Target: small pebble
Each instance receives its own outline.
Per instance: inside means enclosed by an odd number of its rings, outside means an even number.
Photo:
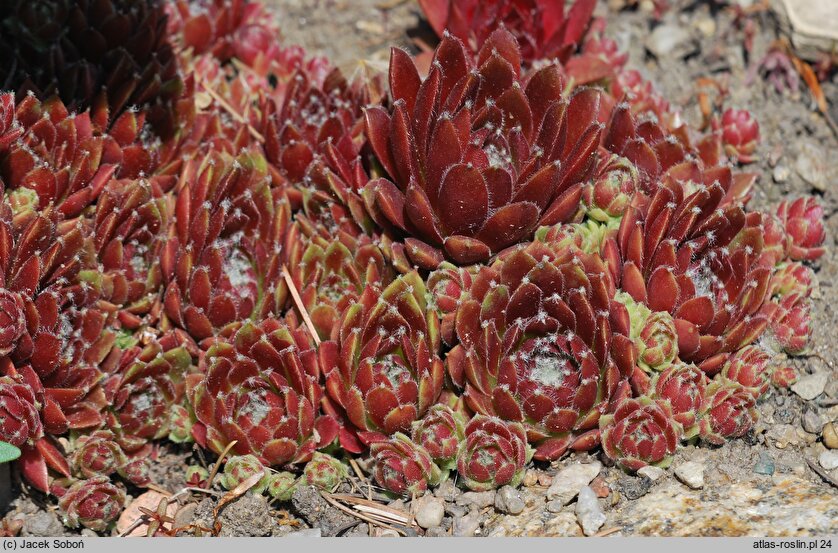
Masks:
[[[447,479],[439,485],[434,491],[434,495],[439,498],[452,503],[461,492],[455,485],[451,479]]]
[[[824,445],[830,449],[838,449],[838,431],[836,433],[835,422],[830,422],[823,427],[822,436]]]
[[[599,461],[588,464],[573,464],[563,469],[554,476],[552,483],[547,491],[547,499],[551,501],[554,500],[562,501],[564,505],[568,504],[578,493],[581,488],[588,485],[599,473],[602,469],[602,465]]]
[[[550,487],[553,481],[553,476],[544,472],[538,472],[538,485],[546,487]]]
[[[590,486],[594,491],[598,498],[603,498],[607,497],[610,493],[610,489],[604,478],[598,476],[591,482]]]
[[[421,527],[425,529],[433,528],[440,525],[444,516],[444,502],[439,498],[432,496],[425,496],[416,500],[414,505],[416,522]]]
[[[803,429],[807,432],[813,434],[819,434],[823,427],[823,422],[819,414],[812,410],[808,410],[803,414],[802,421]]]
[[[676,467],[675,472],[676,477],[682,482],[693,489],[699,489],[703,487],[704,483],[704,467],[701,463],[690,461]]]
[[[83,537],[98,537],[98,534],[94,531],[90,529],[85,528],[81,530],[80,535]]]
[[[309,528],[298,530],[287,534],[283,537],[317,538],[322,537],[322,529],[318,527],[313,528]]]
[[[792,391],[805,400],[813,400],[823,392],[828,380],[828,375],[827,371],[820,371],[813,374],[807,375],[803,377],[790,387]]]
[[[462,517],[456,517],[454,520],[453,531],[453,535],[459,537],[470,536],[474,536],[480,527],[479,514],[477,513],[471,513]]]
[[[501,512],[513,515],[517,515],[524,511],[525,503],[519,491],[511,486],[507,485],[498,490],[494,503],[496,509]]]
[[[659,467],[651,466],[646,466],[641,468],[637,471],[637,475],[645,477],[654,482],[658,480],[665,475],[665,471]]]
[[[560,500],[553,500],[546,503],[546,508],[548,512],[552,513],[556,513],[561,512],[566,503]]]
[[[586,536],[590,536],[597,533],[606,521],[606,517],[601,508],[595,492],[590,486],[585,486],[578,492],[578,498],[575,510],[578,520]]]
[[[759,453],[759,458],[754,467],[753,470],[755,473],[765,475],[772,475],[775,470],[775,464],[773,459],[771,455],[765,451]]]
[[[626,475],[617,482],[619,489],[626,498],[630,500],[638,499],[648,493],[652,485],[652,481],[648,478],[643,476],[639,477],[634,477]]]
[[[820,464],[824,469],[831,470],[838,468],[838,452],[830,450],[831,451],[825,451],[821,453],[818,459]]]
[[[531,487],[535,486],[538,482],[539,475],[537,471],[530,469],[526,471],[526,472],[522,482],[522,485],[526,487]]]
[[[789,179],[790,175],[790,171],[788,167],[783,165],[777,165],[774,169],[772,174],[773,178],[776,183],[781,183],[785,182]]]
[[[495,490],[487,490],[489,491],[477,492],[466,492],[456,499],[456,504],[464,506],[474,506],[480,509],[493,505],[495,501]]]

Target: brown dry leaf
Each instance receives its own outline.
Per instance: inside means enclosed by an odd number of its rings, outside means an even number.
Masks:
[[[828,107],[825,97],[816,75],[809,64],[801,60],[794,55],[792,58],[793,63],[812,93],[817,103],[819,110],[823,113],[827,113]]]
[[[151,511],[156,511],[160,502],[169,496],[156,491],[148,491],[135,498],[122,513],[117,522],[116,527],[117,531],[121,534],[144,516],[140,510],[141,506]],[[148,528],[148,521],[143,521],[126,535],[129,537],[140,537],[145,536]],[[176,502],[171,502],[167,508],[167,515],[173,518],[178,506]]]
[[[222,497],[217,504],[213,512],[213,517],[215,520],[214,529],[216,536],[220,531],[220,521],[217,520],[221,509],[227,504],[241,496],[257,484],[264,477],[264,473],[257,473],[252,475]]]

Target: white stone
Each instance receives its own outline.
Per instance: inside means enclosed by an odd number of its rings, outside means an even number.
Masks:
[[[691,488],[696,489],[702,488],[704,484],[704,466],[700,463],[691,461],[680,465],[675,469],[675,475],[679,480]]]
[[[838,451],[833,450],[829,450],[821,453],[819,457],[819,463],[824,469],[831,470],[838,468]]]
[[[598,475],[602,468],[602,464],[597,461],[589,464],[576,464],[568,466],[555,475],[551,484],[547,491],[547,497],[548,501],[558,500],[564,505],[568,504],[579,492],[582,487],[586,486]]]
[[[659,467],[651,466],[645,466],[638,470],[637,473],[639,476],[643,476],[654,482],[658,480],[665,475],[665,471]]]
[[[431,496],[425,496],[415,501],[415,517],[418,525],[425,529],[437,527],[441,524],[444,516],[444,503],[441,499]]]
[[[601,508],[595,492],[588,486],[584,486],[579,492],[575,510],[579,523],[587,537],[596,534],[606,521],[606,517]]]

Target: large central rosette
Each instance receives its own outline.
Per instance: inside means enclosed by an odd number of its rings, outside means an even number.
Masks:
[[[267,465],[284,465],[307,461],[318,445],[331,443],[337,433],[337,427],[332,419],[318,416],[322,390],[319,382],[320,372],[315,351],[307,334],[301,329],[291,329],[272,319],[267,319],[257,326],[246,322],[229,341],[220,339],[205,353],[205,375],[191,375],[187,377],[187,388],[198,422],[192,429],[198,443],[220,454],[234,440],[238,441],[232,450],[239,455],[253,454]]]
[[[580,89],[568,98],[559,68],[551,64],[526,78],[521,77],[521,57],[517,42],[508,31],[498,30],[489,37],[474,61],[459,39],[447,35],[437,47],[428,77],[423,81],[406,52],[393,49],[390,66],[391,111],[376,106],[366,110],[366,129],[371,149],[389,177],[371,180],[363,190],[369,213],[380,225],[404,237],[405,252],[413,264],[434,270],[445,257],[459,264],[481,262],[505,248],[528,238],[537,226],[568,221],[578,210],[583,183],[592,172],[603,126],[598,122],[601,93],[593,89]]]
[[[415,271],[397,279],[381,292],[372,287],[367,287],[359,300],[345,311],[340,325],[334,328],[332,340],[320,345],[321,364],[326,374],[327,394],[341,407],[363,443],[378,441],[397,432],[409,433],[413,422],[420,418],[438,400],[444,380],[444,367],[438,354],[441,342],[438,316],[428,304],[424,282]]]
[[[447,367],[454,383],[465,387],[464,397],[475,412],[525,424],[529,440],[536,445],[535,458],[556,459],[569,448],[583,450],[598,445],[598,419],[618,392],[623,377],[611,357],[611,333],[608,314],[613,288],[601,259],[570,249],[558,251],[539,242],[504,253],[491,266],[481,268],[457,312],[456,329],[460,343],[447,356]]]

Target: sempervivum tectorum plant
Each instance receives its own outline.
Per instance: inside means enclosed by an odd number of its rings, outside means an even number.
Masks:
[[[796,294],[806,298],[810,296],[816,286],[815,275],[811,268],[799,262],[786,262],[777,266],[771,278],[770,285],[770,292],[772,297],[784,297],[790,295]]]
[[[564,63],[580,44],[590,24],[596,2],[592,0],[575,1],[569,11],[565,12],[565,3],[560,1],[528,0],[513,2],[498,0],[420,0],[420,4],[436,34],[443,38],[446,31],[459,38],[475,51],[479,50],[488,39],[493,31],[502,27],[508,29],[516,37],[524,58],[530,63],[540,60],[557,58]]]
[[[712,381],[707,391],[708,402],[705,410],[700,416],[700,435],[703,440],[715,445],[723,445],[727,440],[744,436],[754,425],[758,416],[755,406],[755,400],[753,393],[737,382],[726,379]]]
[[[768,303],[764,311],[770,314],[770,330],[780,349],[791,355],[798,355],[804,352],[812,331],[811,322],[811,304],[802,294],[790,294]]]
[[[671,462],[682,432],[681,426],[675,421],[669,402],[651,399],[645,396],[637,398],[627,398],[618,403],[614,412],[603,416],[600,420],[603,450],[608,457],[627,470],[634,471],[646,466],[667,467]]]
[[[767,392],[770,385],[773,370],[771,356],[764,350],[756,346],[748,346],[730,355],[721,371],[721,377],[735,382],[742,386],[745,390],[753,395],[754,399],[758,399]]]
[[[723,359],[719,354],[734,351],[754,341],[768,325],[768,317],[759,311],[767,297],[771,268],[761,260],[762,237],[758,218],[748,221],[741,207],[735,204],[725,205],[726,190],[720,183],[693,186],[670,181],[667,186],[661,186],[643,210],[630,208],[624,216],[617,236],[605,242],[603,254],[619,287],[638,302],[657,312],[667,312],[673,316],[678,335],[678,353],[681,360],[701,363],[706,371],[717,372]]]
[[[613,293],[606,269],[599,258],[566,249],[560,252],[539,242],[503,253],[493,265],[480,269],[458,311],[456,325],[460,343],[447,356],[447,368],[454,383],[465,388],[464,398],[475,412],[525,424],[530,441],[537,446],[535,456],[539,459],[556,459],[569,448],[588,450],[598,444],[597,421],[633,367],[624,367],[623,375],[611,357],[611,333],[608,317],[610,298]]]
[[[93,224],[93,239],[104,276],[107,300],[123,308],[120,319],[124,327],[135,328],[141,323],[141,319],[159,300],[159,290],[163,280],[159,257],[167,233],[170,210],[169,200],[156,179],[142,179],[134,180],[123,179],[110,181],[98,199]]]
[[[374,461],[373,475],[380,486],[393,493],[402,495],[411,494],[418,494],[439,483],[442,475],[440,468],[436,465],[430,453],[421,445],[413,441],[407,436],[401,433],[397,433],[388,440],[372,444],[371,451]]]
[[[222,154],[212,153],[201,161],[193,159],[183,171],[182,186],[178,188],[173,231],[163,250],[161,263],[168,282],[164,295],[165,313],[173,323],[186,330],[197,340],[204,340],[251,316],[260,319],[272,313],[277,314],[282,305],[276,306],[280,268],[279,253],[290,215],[288,205],[283,196],[271,191],[264,158],[254,153],[245,153],[234,159]]]
[[[759,127],[758,123],[748,110],[740,110],[729,108],[722,115],[721,122],[717,124],[720,128],[725,151],[729,157],[741,163],[751,163],[754,159],[754,153],[759,141]]]
[[[99,476],[109,476],[116,473],[123,478],[137,486],[143,486],[149,483],[147,458],[141,457],[132,459],[126,453],[114,434],[107,430],[97,430],[91,433],[80,436],[73,443],[73,451],[69,461],[74,473],[81,478],[93,478]]]
[[[440,346],[439,321],[435,312],[427,303],[425,285],[418,273],[412,272],[397,279],[381,292],[369,286],[356,303],[347,308],[339,325],[334,328],[332,340],[320,345],[321,366],[326,373],[326,388],[330,397],[344,412],[362,442],[379,441],[397,432],[409,432],[413,422],[422,417],[439,398],[444,379],[444,367],[439,355]]]
[[[704,372],[694,365],[677,362],[657,374],[652,382],[648,392],[653,399],[668,401],[672,412],[672,418],[683,427],[683,439],[689,439],[695,436],[699,430],[699,416],[704,412],[706,405],[708,378]]]
[[[301,215],[298,221],[292,225],[287,238],[286,259],[290,275],[299,292],[304,307],[307,311],[321,339],[328,340],[346,308],[358,300],[366,287],[373,287],[379,290],[392,279],[392,270],[386,262],[380,249],[365,234],[356,235],[339,230],[336,235],[326,237],[315,231],[313,235],[306,237]]]
[[[172,412],[184,397],[184,379],[193,359],[187,348],[182,345],[173,332],[141,348],[135,345],[124,352],[117,370],[106,377],[104,386],[109,405],[108,426],[125,439],[145,441],[163,438],[174,432]]]
[[[371,102],[369,91],[365,83],[359,78],[349,82],[338,69],[333,69],[322,83],[314,81],[315,77],[302,70],[295,73],[283,95],[280,102],[272,101],[268,111],[265,150],[268,160],[277,166],[283,175],[294,185],[301,184],[308,173],[313,162],[318,161],[313,169],[321,174],[311,175],[321,187],[328,186],[325,166],[345,181],[354,182],[353,172],[361,168],[357,159],[362,140],[363,128],[362,108]]]
[[[586,185],[583,192],[586,216],[600,222],[606,223],[623,215],[630,203],[638,184],[638,173],[633,164],[626,159],[613,154],[611,156],[600,160],[597,172],[591,183]]]
[[[804,196],[790,202],[786,201],[781,202],[777,209],[777,214],[790,238],[789,255],[792,259],[802,261],[806,260],[810,261],[819,258],[825,251],[823,244],[825,239],[824,212],[823,207],[814,196]]]
[[[475,492],[499,488],[505,485],[517,486],[523,478],[526,464],[532,456],[532,451],[527,444],[526,431],[520,423],[505,421],[498,418],[478,414],[473,417],[465,427],[465,436],[457,455],[457,469],[464,485]]]
[[[160,106],[176,94],[179,86],[176,57],[167,41],[166,19],[161,2],[150,0],[78,0],[47,0],[41,1],[11,0],[0,7],[2,26],[0,42],[6,55],[0,67],[0,80],[18,91],[19,95],[32,90],[44,98],[57,93],[66,104],[74,109],[82,109],[95,105],[101,107],[106,124],[109,113],[114,118],[128,106],[151,104]]]
[[[77,481],[66,487],[61,484],[54,486],[52,492],[60,498],[58,503],[65,525],[71,528],[78,528],[82,526],[98,532],[106,531],[116,520],[124,506],[126,498],[124,489],[110,482],[109,478],[105,476],[95,476],[91,478]]]
[[[311,459],[306,463],[301,480],[305,484],[313,486],[329,492],[334,492],[348,475],[348,469],[340,460],[330,455],[319,452],[314,452]]]
[[[638,366],[647,372],[660,371],[666,368],[676,359],[678,352],[678,336],[673,317],[667,311],[651,311],[646,305],[635,301],[630,295],[619,291],[615,296],[616,301],[612,306],[612,312],[611,317],[619,331],[632,340],[635,350],[634,355]]]
[[[450,470],[455,466],[457,453],[460,445],[464,438],[464,430],[465,422],[462,415],[447,405],[437,404],[430,408],[423,418],[413,424],[411,438],[414,443],[423,447],[430,455],[434,462],[443,469]]]
[[[14,94],[9,92],[0,94],[0,152],[5,151],[24,131],[16,119],[15,112],[15,103]]]
[[[318,446],[330,443],[337,435],[337,426],[333,419],[318,414],[322,393],[317,355],[307,334],[301,329],[292,329],[273,319],[266,319],[257,325],[247,321],[229,340],[217,339],[205,354],[202,361],[204,374],[192,374],[187,377],[189,398],[198,422],[192,429],[196,442],[220,454],[234,440],[238,441],[232,451],[240,455],[253,454],[264,464],[281,466],[307,461]]]
[[[114,124],[111,134],[103,134],[89,112],[71,114],[62,102],[54,97],[43,102],[28,94],[17,104],[16,120],[24,132],[4,152],[0,149],[0,173],[8,190],[16,189],[32,194],[31,203],[43,210],[52,203],[64,216],[75,216],[96,199],[113,175],[132,177],[153,167],[152,157],[137,140],[145,117],[141,114],[126,111]]]
[[[439,314],[441,322],[441,335],[444,343],[450,346],[456,345],[456,336],[455,323],[457,310],[471,286],[474,274],[478,269],[477,265],[470,267],[459,267],[444,261],[437,269],[430,273],[426,281],[428,290],[431,295],[431,301]]]
[[[523,82],[520,76],[520,54],[513,36],[501,29],[492,34],[479,53],[476,69],[460,40],[448,35],[437,48],[428,77],[422,80],[409,56],[399,49],[392,50],[390,68],[391,111],[377,106],[366,109],[366,131],[372,150],[388,176],[370,181],[364,189],[364,198],[372,218],[404,240],[404,252],[412,264],[434,270],[445,257],[461,265],[489,260],[490,255],[528,238],[537,226],[569,221],[577,213],[583,184],[593,169],[602,128],[598,120],[601,92],[583,88],[568,98],[562,95],[566,85],[557,66],[546,66]]]

